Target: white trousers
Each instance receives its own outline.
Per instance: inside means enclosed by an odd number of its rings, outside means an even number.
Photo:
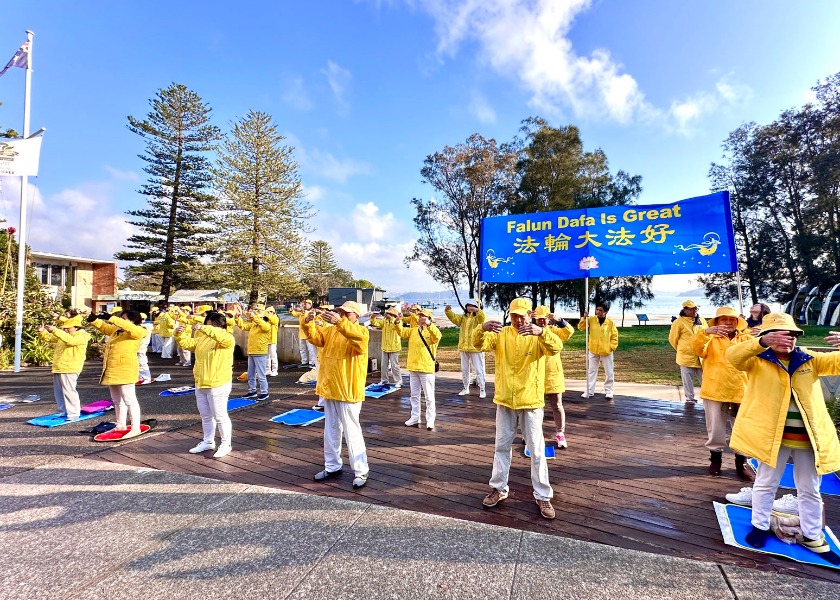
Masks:
[[[463,386],[465,390],[469,388],[469,384],[471,379],[470,374],[471,369],[475,374],[476,380],[479,386],[480,391],[485,391],[486,380],[485,373],[484,352],[471,352],[459,351],[461,363],[461,369]]]
[[[695,402],[695,392],[694,379],[697,380],[698,385],[702,385],[702,369],[699,367],[688,367],[680,366],[680,369],[685,399],[687,402]]]
[[[605,395],[610,397],[614,396],[614,352],[606,356],[601,356],[593,353],[587,350],[588,359],[587,380],[587,394],[590,396],[594,395],[596,386],[599,365],[603,365],[605,374],[604,389]]]
[[[398,384],[402,384],[402,379],[401,370],[399,362],[399,352],[384,352],[383,350],[381,357],[381,363],[380,367],[381,375],[381,383]]]
[[[325,469],[331,472],[342,468],[343,463],[341,455],[342,443],[342,437],[346,440],[349,460],[352,469],[356,477],[366,477],[369,471],[365,444],[359,420],[362,402],[353,403],[320,398],[324,403],[325,422],[324,427],[324,445]]]
[[[202,419],[203,441],[212,444],[215,440],[215,431],[218,426],[222,445],[230,445],[232,434],[232,424],[228,414],[227,405],[232,385],[230,382],[221,386],[210,388],[196,388],[195,393],[197,406]]]
[[[192,352],[184,349],[177,345],[177,353],[180,363],[184,364],[189,365],[191,364]]]
[[[136,388],[134,383],[122,385],[108,385],[110,394],[115,410],[115,417],[117,425],[117,429],[125,429],[127,424],[127,420],[130,415],[131,422],[131,429],[138,431],[140,430],[141,413],[139,403],[136,396]]]
[[[172,352],[174,344],[174,339],[171,337],[165,337],[161,336],[161,358],[172,358]]]
[[[823,504],[819,490],[821,478],[816,472],[814,449],[803,449],[781,446],[777,458],[777,465],[775,469],[764,463],[759,462],[756,479],[753,485],[752,508],[752,525],[759,529],[768,530],[770,526],[770,518],[774,499],[789,457],[792,456],[794,465],[793,471],[799,505],[800,524],[803,535],[811,539],[819,539],[822,535],[822,524]]]
[[[266,374],[267,355],[248,355],[247,369],[249,393],[257,391],[258,384],[260,393],[268,393],[268,384]]]
[[[317,365],[317,348],[312,343],[305,339],[300,339],[299,344],[300,348],[301,364]]]
[[[277,348],[277,344],[275,343],[273,344],[269,344],[268,347],[267,361],[266,372],[277,376],[279,365],[278,361]]]
[[[411,413],[410,420],[420,422],[421,408],[421,391],[426,403],[426,419],[427,427],[434,427],[436,415],[435,396],[435,373],[425,373],[413,371],[409,371],[410,383],[410,389]]]
[[[139,380],[151,380],[151,375],[148,362],[147,354],[144,352],[138,352],[139,370]]]
[[[58,410],[69,420],[78,419],[80,416],[80,398],[76,388],[79,373],[53,373],[54,385],[54,396]]]
[[[496,405],[496,424],[495,451],[492,475],[489,484],[492,488],[505,492],[509,491],[508,483],[512,454],[512,445],[517,429],[517,422],[521,426],[528,450],[531,455],[531,475],[534,499],[549,500],[553,497],[553,490],[549,482],[547,462],[545,456],[545,445],[542,428],[544,412],[542,408],[526,410],[516,410],[500,405]]]
[[[151,335],[150,343],[151,351],[154,353],[160,353],[162,349],[162,339],[160,335],[155,333]]]

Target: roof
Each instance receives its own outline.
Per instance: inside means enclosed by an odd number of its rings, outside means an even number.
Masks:
[[[115,265],[118,263],[114,260],[109,260],[76,256],[42,252],[35,250],[30,250],[30,257],[34,260],[50,259],[77,262],[84,262],[94,264],[111,264]]]
[[[222,290],[188,290],[178,290],[169,297],[169,302],[173,303],[208,302],[233,302],[239,300],[240,296],[239,293]]]

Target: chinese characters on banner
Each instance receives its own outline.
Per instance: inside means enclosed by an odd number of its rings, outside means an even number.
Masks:
[[[728,192],[719,193],[659,205],[628,205],[565,211],[511,215],[482,219],[480,279],[485,282],[518,283],[572,279],[585,277],[709,273],[738,271]]]

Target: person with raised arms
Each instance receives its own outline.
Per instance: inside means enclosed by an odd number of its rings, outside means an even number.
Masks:
[[[431,310],[422,309],[418,314],[418,325],[407,328],[400,327],[399,334],[402,339],[408,340],[408,348],[407,367],[410,375],[411,401],[411,416],[404,424],[409,427],[420,426],[421,420],[421,391],[426,403],[426,424],[429,431],[434,430],[436,418],[435,389],[435,367],[437,346],[441,338],[441,332],[432,322],[433,314]]]
[[[58,410],[68,421],[77,420],[81,415],[81,408],[80,399],[77,389],[77,381],[85,363],[87,347],[91,335],[82,328],[82,316],[78,314],[61,320],[58,326],[48,325],[41,325],[38,329],[40,338],[53,346],[52,370],[54,387],[54,396]]]
[[[478,384],[480,398],[486,398],[486,380],[484,358],[484,353],[477,350],[472,342],[473,331],[486,321],[486,315],[480,308],[480,303],[478,299],[470,299],[465,305],[464,315],[453,313],[451,305],[445,305],[445,314],[450,321],[460,328],[458,346],[461,365],[463,388],[458,395],[468,395],[471,380],[471,371],[475,373],[475,379]]]

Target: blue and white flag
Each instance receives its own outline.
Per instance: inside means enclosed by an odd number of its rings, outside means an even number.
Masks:
[[[28,68],[29,62],[29,41],[24,42],[4,68],[0,72],[0,76],[4,75],[11,67]]]
[[[658,205],[626,205],[563,211],[490,217],[482,220],[480,279],[485,282],[520,283],[574,279],[587,277],[736,272],[738,268],[728,191]]]

